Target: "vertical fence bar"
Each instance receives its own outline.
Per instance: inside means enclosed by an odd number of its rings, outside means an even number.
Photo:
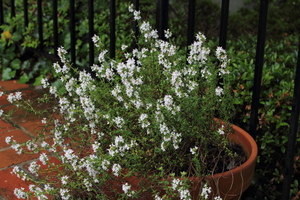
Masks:
[[[29,20],[28,19],[28,4],[27,0],[23,0],[23,4],[24,14],[24,26],[25,28],[28,27]]]
[[[88,14],[89,22],[89,53],[89,66],[92,66],[94,63],[94,44],[92,38],[94,35],[94,2],[93,0],[89,0],[88,3],[88,10],[89,16]]]
[[[294,87],[294,92],[291,117],[290,123],[290,127],[287,146],[286,149],[287,149],[286,153],[285,162],[284,180],[283,183],[283,194],[282,198],[283,200],[290,199],[290,189],[292,181],[293,171],[294,159],[296,144],[298,125],[300,110],[300,36],[299,38],[298,57]]]
[[[156,27],[158,31],[159,38],[163,40],[165,40],[166,39],[164,35],[164,30],[167,30],[168,28],[168,0],[157,0],[157,5],[156,22]]]
[[[57,8],[57,0],[53,0],[52,3],[52,7],[53,23],[53,37],[54,47],[53,45],[54,51],[54,55],[56,56],[58,55],[57,51],[58,47],[58,25]]]
[[[195,24],[195,14],[196,0],[189,0],[188,11],[188,22],[187,39],[187,44],[188,46],[191,45],[194,40]]]
[[[222,0],[221,14],[220,25],[219,43],[219,47],[220,46],[224,49],[226,49],[227,37],[228,18],[229,10],[229,0]]]
[[[264,59],[264,54],[265,40],[267,21],[268,4],[268,0],[260,0],[260,11],[259,15],[258,36],[257,41],[256,58],[255,63],[254,80],[252,97],[252,101],[250,119],[250,128],[249,132],[251,136],[255,139],[256,138],[256,134],[258,121],[258,112],[259,106],[260,92],[262,75],[262,71]]]
[[[0,0],[0,25],[4,24],[4,16],[3,11],[4,13],[3,6],[3,2],[4,1]]]
[[[138,48],[137,41],[139,35],[139,31],[138,24],[136,20],[134,20],[133,23],[133,29],[135,37],[133,41],[133,45],[132,43],[133,49]],[[135,10],[139,10],[139,0],[134,0],[133,2],[134,8]]]
[[[42,15],[43,17],[42,8],[42,0],[37,0],[37,7],[38,15],[37,13],[38,22],[38,26],[39,42],[39,44],[40,42],[39,47],[42,52],[44,47],[43,42],[43,22]]]
[[[75,0],[70,0],[70,36],[71,52],[71,62],[75,67],[76,63],[76,43],[75,26]]]
[[[115,44],[116,40],[115,31],[115,21],[116,15],[115,0],[111,0],[110,3],[110,58],[115,58]]]
[[[15,1],[13,0],[10,1],[11,5],[11,17],[15,17]]]

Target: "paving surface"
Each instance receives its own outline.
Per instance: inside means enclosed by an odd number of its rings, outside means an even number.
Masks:
[[[8,119],[0,117],[0,200],[11,200],[18,199],[14,194],[14,188],[24,188],[28,191],[28,187],[31,183],[28,181],[23,181],[13,174],[11,174],[13,167],[17,165],[22,169],[27,170],[28,163],[32,161],[37,159],[37,155],[32,155],[24,154],[18,155],[5,141],[6,136],[12,136],[18,142],[23,142],[27,141],[33,137],[38,129],[40,129],[42,124],[40,119],[23,111],[16,109],[16,112]],[[11,92],[21,91],[22,95],[25,99],[36,100],[38,96],[42,96],[42,90],[34,87],[27,84],[20,84],[15,81],[0,81],[0,91],[4,92],[4,95],[0,99],[0,109],[4,110],[4,114],[8,112],[16,107],[8,102],[6,99],[7,95]]]

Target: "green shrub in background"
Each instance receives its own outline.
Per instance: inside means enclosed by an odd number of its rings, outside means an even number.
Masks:
[[[51,76],[55,79],[55,73],[51,68],[51,64],[54,60],[48,60],[35,54],[33,50],[38,49],[39,43],[37,16],[37,6],[35,1],[28,1],[29,19],[29,23],[27,27],[24,26],[23,7],[23,0],[15,0],[16,10],[16,16],[11,18],[10,13],[10,9],[5,9],[5,24],[0,27],[0,29],[9,33],[13,37],[7,38],[3,33],[0,42],[0,54],[3,59],[2,62],[3,67],[2,72],[2,79],[5,80],[16,78],[23,82],[33,82],[36,84],[40,84],[41,77]],[[76,50],[77,64],[83,66],[87,67],[88,59],[88,44],[89,40],[88,33],[88,4],[84,1],[77,1],[76,4]],[[95,1],[95,32],[99,34],[107,49],[109,42],[109,1]],[[129,1],[118,1],[117,6],[118,14],[116,20],[117,25],[116,30],[117,48],[120,48],[121,41],[126,41],[131,31],[131,25],[129,16],[124,14],[127,10],[127,6],[129,5]],[[68,49],[70,48],[69,15],[69,2],[61,0],[58,4],[59,45]],[[46,52],[54,53],[53,44],[52,1],[43,2],[43,28],[44,48]],[[7,0],[4,7],[11,8]]]
[[[259,115],[259,126],[256,139],[259,147],[259,156],[256,171],[256,175],[249,193],[255,199],[279,199],[281,198],[285,153],[289,130],[289,121],[292,105],[295,70],[297,61],[297,50],[298,38],[294,35],[286,35],[282,41],[269,40],[266,42],[265,57],[265,61],[263,71]],[[228,41],[228,56],[232,58],[231,63],[231,72],[235,74],[235,78],[231,82],[235,96],[236,113],[233,119],[233,123],[237,124],[247,130],[249,130],[249,124],[252,95],[252,90],[254,74],[254,63],[256,44],[256,38],[252,36],[252,42],[249,43],[251,36],[243,36],[235,41]],[[296,154],[295,175],[291,193],[295,196],[298,192],[299,187],[298,182],[300,176],[299,172],[300,166],[299,158],[300,152],[298,147]],[[300,140],[298,137],[297,146],[300,146]],[[236,53],[237,57],[232,57]]]
[[[35,54],[32,50],[39,47],[39,41],[37,15],[37,6],[35,1],[29,0],[28,3],[29,24],[25,28],[23,13],[23,0],[15,0],[16,13],[15,17],[11,18],[10,13],[10,1],[4,1],[5,13],[5,24],[0,27],[1,30],[9,32],[12,36],[11,38],[1,37],[0,46],[0,54],[3,58],[2,63],[3,67],[2,72],[2,80],[17,79],[22,83],[29,82],[39,84],[42,77],[53,77],[54,81],[56,78],[55,72],[50,67],[53,60],[49,60]],[[77,41],[76,46],[76,64],[84,67],[88,67],[88,43],[90,39],[88,36],[88,15],[87,17],[88,7],[86,1],[78,0],[75,7],[76,11],[76,37]],[[132,21],[126,13],[128,6],[132,1],[122,1],[120,0],[115,2],[117,7],[116,24],[116,56],[118,57],[120,47],[122,43],[130,43],[132,31]],[[174,34],[177,41],[180,46],[186,45],[187,19],[187,2],[183,1],[170,1],[170,27],[176,27]],[[197,23],[196,30],[200,29],[207,35],[215,32],[217,27],[219,8],[216,4],[214,4],[209,0],[198,1],[197,8],[197,16],[203,23]],[[105,48],[109,49],[109,1],[95,1],[94,6],[95,11],[94,24],[95,33],[99,34],[104,44]],[[70,48],[69,15],[68,11],[69,7],[69,1],[59,0],[58,6],[59,45],[68,49]],[[52,1],[47,1],[43,3],[43,35],[45,52],[54,53],[53,44],[53,40]],[[156,4],[149,0],[140,0],[140,9],[144,11],[143,15],[155,28],[155,22]]]
[[[286,142],[289,129],[289,119],[291,111],[291,105],[297,56],[298,39],[300,23],[300,0],[272,0],[269,4],[269,9],[265,55],[262,83],[257,140],[260,150],[255,178],[249,192],[244,195],[256,199],[280,199],[281,188],[282,184]],[[53,81],[58,85],[56,74],[51,69],[52,61],[35,55],[32,59],[26,49],[37,48],[39,44],[38,37],[35,1],[29,1],[29,15],[30,23],[25,29],[22,14],[22,0],[16,0],[16,17],[10,20],[9,9],[6,9],[5,24],[0,27],[3,31],[0,43],[0,54],[3,60],[2,78],[6,80],[16,78],[21,82],[28,82],[39,84],[42,77],[53,77]],[[235,76],[231,83],[235,97],[236,112],[232,122],[247,130],[249,123],[254,72],[259,1],[255,0],[249,0],[254,9],[242,8],[239,12],[231,13],[229,19],[228,42],[227,46],[228,56],[232,58],[230,67]],[[217,46],[220,12],[220,7],[209,0],[198,0],[196,10],[196,32],[201,31],[210,39],[216,40],[209,45]],[[87,4],[81,0],[77,0],[76,5],[76,11],[77,65],[88,66],[88,33]],[[186,45],[187,15],[188,5],[187,1],[170,1],[169,25],[177,42],[181,46]],[[117,3],[116,35],[117,57],[120,52],[120,45],[129,41],[132,26],[131,19],[126,15],[128,6],[131,1],[119,1]],[[109,1],[95,1],[95,31],[104,43],[105,48],[109,48]],[[58,3],[60,45],[70,49],[70,35],[69,31],[68,2],[62,0]],[[43,2],[44,24],[44,47],[53,54],[53,40],[51,14],[52,10],[50,2]],[[155,26],[155,2],[148,0],[141,0],[140,8],[151,23]],[[300,176],[300,152],[297,148],[294,181],[292,187],[292,195],[296,200],[299,196],[298,183]],[[9,1],[5,0],[5,5],[9,8]],[[297,141],[298,147],[300,142],[299,137]]]

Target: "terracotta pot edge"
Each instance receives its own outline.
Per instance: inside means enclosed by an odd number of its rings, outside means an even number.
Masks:
[[[258,152],[258,148],[256,143],[255,141],[250,134],[241,128],[237,126],[232,124],[232,126],[235,132],[237,132],[239,133],[238,137],[243,137],[249,144],[251,151],[251,152],[246,162],[239,166],[231,170],[225,171],[221,173],[213,174],[208,176],[207,175],[205,179],[209,180],[212,179],[217,179],[221,177],[232,176],[232,174],[237,173],[243,169],[248,168],[254,163],[256,163],[257,156]],[[254,165],[255,167],[255,164]]]

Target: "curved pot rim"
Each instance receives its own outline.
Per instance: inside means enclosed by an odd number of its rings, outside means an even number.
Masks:
[[[250,134],[241,128],[235,125],[232,125],[232,129],[233,128],[235,133],[230,136],[235,141],[239,141],[235,143],[237,143],[241,145],[247,153],[248,157],[247,161],[245,162],[241,165],[231,170],[225,171],[221,173],[214,174],[206,176],[206,179],[218,179],[216,178],[231,176],[231,175],[240,171],[246,168],[248,168],[252,165],[256,163],[257,153],[258,155],[258,149],[257,145],[255,141]]]

